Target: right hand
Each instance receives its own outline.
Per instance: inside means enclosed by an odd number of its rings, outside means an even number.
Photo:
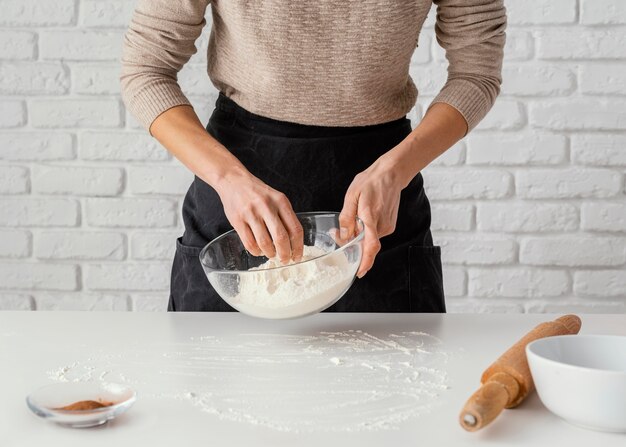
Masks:
[[[303,229],[286,196],[270,187],[249,172],[237,158],[206,131],[191,106],[183,105],[168,109],[156,118],[150,127],[150,132],[178,159],[196,175],[215,189],[220,197],[227,218],[242,240],[245,248],[254,255],[271,257],[278,255],[281,262],[301,260],[303,252]]]
[[[292,259],[300,262],[303,252],[303,229],[286,195],[272,188],[249,172],[245,171],[230,176],[223,182],[217,190],[222,202],[226,216],[229,221],[241,239],[246,249],[255,256],[265,256],[269,258],[277,255],[282,264]]]

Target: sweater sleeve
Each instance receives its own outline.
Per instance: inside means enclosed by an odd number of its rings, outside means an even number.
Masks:
[[[481,121],[493,105],[500,91],[503,53],[505,41],[506,11],[502,0],[432,0],[437,6],[437,14],[435,30],[439,45],[445,49],[447,59],[449,63],[447,81],[432,103],[447,103],[459,111],[466,120],[469,132]]]
[[[204,16],[210,0],[138,0],[128,29],[124,37],[120,75],[122,99],[132,115],[147,129],[159,115],[170,108],[180,105],[189,105],[190,103],[183,93],[177,81],[177,74],[192,55],[196,52],[195,41],[199,36],[206,22]]]

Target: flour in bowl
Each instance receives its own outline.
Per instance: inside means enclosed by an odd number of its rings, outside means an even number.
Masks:
[[[305,246],[302,261],[310,261],[301,263],[290,262],[291,267],[275,269],[283,265],[275,256],[261,265],[239,274],[239,292],[233,299],[233,305],[244,313],[266,318],[289,318],[305,315],[319,310],[335,300],[352,282],[358,266],[350,263],[344,252],[338,252],[333,255],[321,257],[327,253],[323,249],[313,246]]]

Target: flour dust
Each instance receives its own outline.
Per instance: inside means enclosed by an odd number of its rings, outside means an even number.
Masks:
[[[173,399],[186,401],[202,411],[221,419],[290,432],[309,432],[318,431],[345,432],[396,429],[404,422],[430,411],[442,402],[443,395],[449,386],[445,366],[449,355],[437,338],[423,332],[407,332],[377,336],[358,330],[323,332],[311,335],[247,334],[221,337],[207,336],[191,338],[188,343],[159,344],[152,347],[128,348],[123,352],[114,355],[102,353],[48,372],[48,376],[54,381],[92,381],[101,380],[131,384],[146,398]]]

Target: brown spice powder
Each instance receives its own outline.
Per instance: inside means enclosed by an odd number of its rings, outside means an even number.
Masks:
[[[53,408],[53,410],[72,411],[78,411],[93,410],[102,408],[114,405],[116,403],[112,402],[105,401],[83,400],[85,401],[78,401],[62,407]]]

